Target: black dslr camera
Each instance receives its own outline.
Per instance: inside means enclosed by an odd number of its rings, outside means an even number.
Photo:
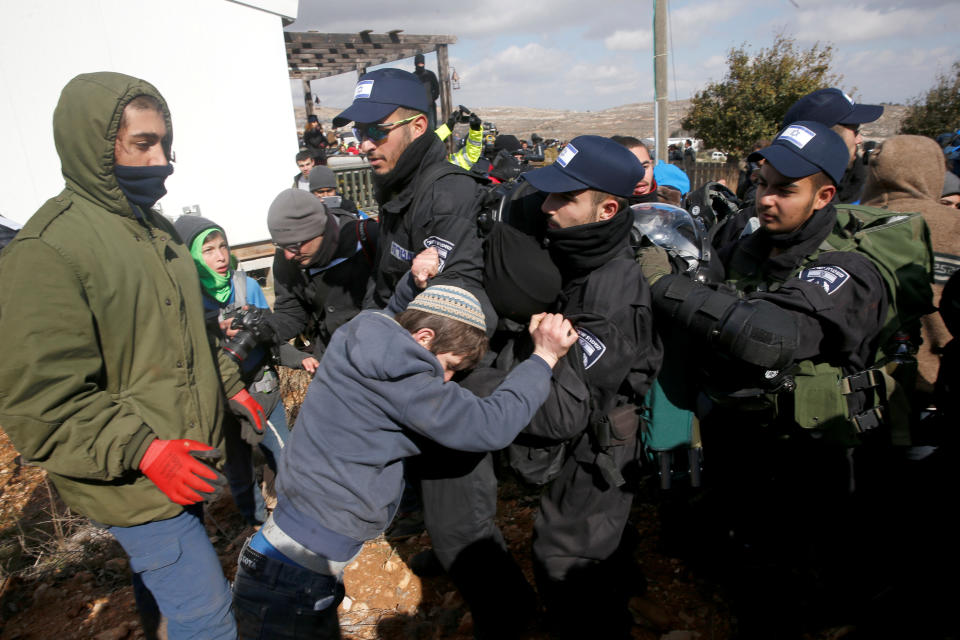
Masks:
[[[266,321],[264,310],[254,307],[250,307],[246,309],[239,309],[226,317],[233,317],[230,328],[240,330],[234,337],[225,339],[221,346],[238,363],[244,360],[255,347],[261,343],[273,344],[274,340],[274,334],[273,330]]]

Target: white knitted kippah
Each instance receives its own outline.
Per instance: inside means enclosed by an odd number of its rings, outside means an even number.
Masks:
[[[430,286],[422,292],[408,305],[407,309],[415,309],[442,316],[448,317],[465,323],[486,332],[484,315],[481,305],[475,296],[462,288],[444,285]]]

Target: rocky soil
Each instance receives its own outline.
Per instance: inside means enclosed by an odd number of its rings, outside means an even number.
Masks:
[[[73,514],[61,503],[40,468],[23,466],[7,435],[0,433],[0,638],[13,640],[46,639],[136,640],[144,637],[135,608],[127,559],[112,537]],[[393,544],[382,537],[368,542],[345,574],[347,596],[339,610],[344,639],[436,639],[468,640],[473,637],[471,617],[452,583],[446,577],[418,578],[406,565],[412,556],[430,546],[427,533]],[[721,640],[730,637],[731,616],[719,591],[696,576],[682,561],[662,553],[656,507],[648,502],[637,503],[632,518],[641,542],[635,554],[648,579],[647,593],[630,601],[636,623],[632,637],[644,640]],[[530,536],[537,505],[537,492],[505,477],[500,490],[498,522],[511,549],[531,581]],[[228,495],[223,497],[206,509],[206,528],[218,552],[227,578],[234,576],[238,551],[253,529],[246,527]],[[308,381],[302,372],[283,371],[285,403],[293,419]],[[547,637],[533,631],[530,640]]]

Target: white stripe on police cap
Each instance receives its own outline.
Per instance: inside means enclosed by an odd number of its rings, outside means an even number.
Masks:
[[[361,98],[370,98],[374,84],[374,80],[365,80],[357,83],[355,90],[354,99]]]
[[[566,167],[567,165],[579,151],[571,144],[568,143],[558,157],[556,161],[561,167]]]
[[[816,135],[813,131],[803,126],[797,125],[791,125],[785,129],[778,138],[789,141],[802,150]]]

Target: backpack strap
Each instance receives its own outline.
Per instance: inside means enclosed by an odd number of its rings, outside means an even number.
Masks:
[[[247,278],[245,270],[240,269],[236,269],[232,277],[234,290],[234,303],[241,308],[246,302],[246,296]]]
[[[237,310],[242,308],[246,303],[246,272],[241,269],[236,269],[231,278],[234,295],[233,302],[219,309],[219,320],[223,320],[227,316]]]
[[[424,172],[420,174],[420,180],[414,194],[411,205],[411,210],[416,210],[426,193],[436,181],[448,175],[452,175],[457,174],[469,177],[475,181],[483,179],[476,175],[459,167],[452,164],[445,160],[441,162],[438,162],[426,168]]]
[[[361,249],[368,263],[371,267],[374,266],[374,258],[375,248],[371,246],[371,240],[367,229],[367,225],[371,219],[368,218],[357,220],[356,229],[358,242],[360,243]]]

